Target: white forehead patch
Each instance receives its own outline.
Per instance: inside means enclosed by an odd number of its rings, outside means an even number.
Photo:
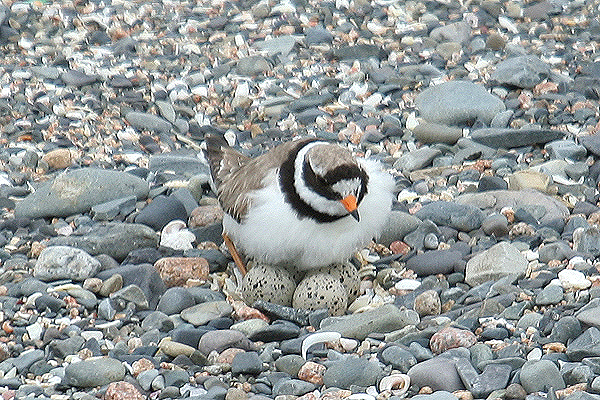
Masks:
[[[349,194],[357,194],[360,187],[360,178],[356,178],[348,179],[344,179],[339,181],[332,185],[332,189],[338,193],[339,193],[344,197]]]

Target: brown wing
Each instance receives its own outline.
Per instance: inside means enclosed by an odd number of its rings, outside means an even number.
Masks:
[[[268,177],[273,176],[277,177],[277,172],[280,166],[288,157],[292,149],[298,146],[302,146],[306,143],[315,139],[303,139],[296,141],[283,143],[270,151],[260,156],[253,159],[247,159],[237,168],[232,170],[225,176],[221,179],[221,183],[218,186],[218,195],[219,201],[224,210],[237,221],[241,222],[247,213],[252,201],[252,192],[263,188],[269,184]]]

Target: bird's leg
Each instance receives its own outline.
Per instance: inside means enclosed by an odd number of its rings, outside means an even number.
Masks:
[[[242,275],[242,277],[246,275],[247,271],[245,266],[233,242],[227,233],[223,232],[222,236],[224,240],[224,242],[228,249],[232,257],[234,262],[238,268]]]

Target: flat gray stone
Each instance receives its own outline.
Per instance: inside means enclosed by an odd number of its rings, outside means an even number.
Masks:
[[[112,382],[123,380],[127,371],[120,361],[107,357],[101,357],[103,358],[88,359],[78,362],[70,364],[65,368],[65,374],[63,379],[63,383],[73,386],[87,388],[106,385]]]
[[[527,361],[520,370],[520,382],[527,393],[531,393],[539,391],[546,392],[552,387],[556,390],[565,388],[565,384],[562,376],[558,368],[555,363],[549,360],[537,360],[533,361]]]
[[[182,319],[196,326],[204,325],[214,319],[230,315],[233,311],[232,306],[226,301],[213,301],[198,304],[183,310],[180,314]]]
[[[378,239],[378,242],[388,246],[394,241],[401,240],[409,233],[415,230],[421,224],[421,220],[410,214],[400,211],[391,211],[388,219]]]
[[[549,77],[550,73],[550,66],[534,55],[524,55],[507,59],[497,64],[495,71],[491,74],[491,79],[501,84],[523,88],[532,88],[543,80]]]
[[[356,385],[362,387],[368,387],[376,384],[379,377],[382,375],[383,371],[378,364],[362,358],[353,357],[349,357],[338,361],[329,366],[323,375],[323,380],[325,387],[334,387],[344,389],[350,389],[350,385]]]
[[[489,249],[473,256],[467,263],[465,274],[465,282],[474,287],[490,280],[496,280],[511,274],[515,274],[520,275],[526,272],[528,263],[526,259],[516,247],[510,243],[506,242],[500,242]]]
[[[501,148],[508,149],[528,146],[536,144],[544,144],[564,137],[565,132],[559,130],[526,128],[524,129],[500,128],[481,128],[472,131],[470,136],[473,141],[494,148]]]
[[[367,312],[337,317],[329,317],[322,321],[320,328],[323,331],[328,331],[339,332],[343,337],[364,340],[371,332],[386,333],[400,329],[406,326],[419,323],[418,316],[414,311],[402,310],[391,304],[387,304],[376,309]]]
[[[15,208],[15,215],[21,217],[35,218],[58,217],[64,217],[89,211],[93,206],[124,197],[129,196],[134,196],[139,199],[147,197],[149,190],[148,183],[138,177],[125,172],[113,170],[106,170],[95,168],[81,168],[81,169],[66,171],[60,174],[53,180],[44,184],[31,194],[17,204]]]
[[[130,111],[125,115],[125,119],[134,127],[140,130],[147,130],[162,133],[166,133],[170,132],[172,125],[169,121],[157,115],[148,113],[134,111]]]
[[[93,226],[87,234],[80,236],[73,235],[64,237],[56,237],[49,240],[48,245],[59,245],[75,247],[83,250],[92,255],[106,254],[118,260],[122,260],[133,250],[148,247],[157,248],[159,237],[153,229],[147,226],[140,224],[136,224],[113,222],[107,223],[99,223]]]
[[[475,206],[452,202],[436,201],[424,205],[418,212],[413,215],[422,220],[428,219],[439,225],[443,225],[467,232],[471,231],[480,227],[484,218],[483,213]]]
[[[489,93],[483,86],[467,81],[451,81],[427,88],[416,97],[415,104],[421,115],[426,121],[448,125],[461,125],[472,124],[477,118],[488,125],[497,113],[505,111],[505,106],[501,99]]]
[[[459,375],[455,366],[455,361],[449,358],[441,357],[436,357],[417,364],[410,369],[407,374],[411,380],[411,384],[420,388],[425,386],[429,386],[435,391],[443,391],[452,392],[466,389]]]
[[[482,193],[474,193],[462,194],[455,199],[455,202],[461,204],[469,204],[482,209],[491,209],[500,212],[504,207],[509,207],[514,209],[532,207],[541,207],[542,212],[536,216],[540,224],[544,225],[558,219],[565,220],[570,214],[569,210],[563,203],[552,197],[544,194],[532,189],[524,189],[519,191],[501,190],[495,190]]]

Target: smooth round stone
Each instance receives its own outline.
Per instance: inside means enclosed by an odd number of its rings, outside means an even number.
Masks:
[[[540,262],[547,263],[552,260],[557,260],[562,261],[570,258],[575,254],[567,242],[563,241],[556,241],[556,242],[544,244],[545,245],[538,248],[538,258]]]
[[[51,246],[45,248],[40,254],[35,264],[33,273],[36,278],[45,281],[64,279],[69,279],[81,281],[96,275],[100,268],[100,262],[84,251],[77,248],[66,246]]]
[[[546,391],[551,387],[555,389],[565,389],[565,383],[561,374],[558,368],[554,362],[547,360],[535,360],[531,361],[527,361],[520,370],[520,382],[527,393],[531,393],[539,391]]]
[[[34,349],[32,350],[25,351],[21,353],[15,358],[11,360],[12,364],[16,368],[19,373],[23,374],[27,372],[30,366],[31,366],[36,362],[44,358],[44,350]]]
[[[181,318],[185,321],[197,326],[204,325],[213,320],[222,317],[231,315],[233,308],[227,301],[212,301],[194,305],[194,306],[184,309],[180,314]]]
[[[561,286],[557,285],[547,285],[541,292],[536,295],[535,302],[538,305],[547,305],[558,304],[563,298],[563,290]]]
[[[230,329],[239,331],[248,337],[255,333],[264,329],[270,324],[262,319],[255,318],[247,320],[238,322],[232,325]]]
[[[69,364],[65,369],[65,374],[63,380],[64,383],[72,386],[87,388],[106,385],[112,382],[123,380],[127,371],[120,361],[107,357],[101,357],[103,358],[88,359],[75,363]]]
[[[143,320],[141,326],[144,331],[149,331],[153,329],[157,329],[162,332],[167,332],[171,331],[174,327],[173,320],[169,316],[164,313],[160,311],[154,311],[147,315]]]
[[[160,230],[172,220],[181,220],[186,221],[188,216],[187,212],[183,204],[176,196],[165,196],[161,195],[156,197],[142,209],[135,219],[135,222],[149,226],[158,231]]]
[[[296,338],[300,335],[300,328],[295,324],[291,322],[282,320],[278,320],[260,330],[253,333],[249,338],[254,341],[270,342],[274,341],[278,341]]]
[[[263,364],[257,352],[251,352],[244,352],[236,354],[233,359],[231,366],[231,371],[233,375],[246,374],[252,375],[256,375],[260,374],[263,370]]]
[[[116,273],[107,279],[103,281],[98,293],[100,296],[107,297],[111,294],[123,288],[123,278],[120,274]]]
[[[482,333],[480,335],[482,339],[491,340],[491,339],[500,340],[507,338],[509,336],[509,332],[506,329],[497,327],[495,328],[488,328],[484,329]]]
[[[586,278],[584,274],[581,271],[565,269],[558,273],[558,277],[561,283],[562,287],[566,290],[572,289],[579,290],[586,289],[591,286],[591,281]]]
[[[507,235],[509,231],[508,226],[508,220],[504,215],[500,214],[492,214],[484,219],[482,223],[482,228],[484,232],[488,235],[492,235],[498,238],[503,237]]]
[[[437,291],[433,290],[428,290],[416,296],[414,304],[414,309],[421,317],[429,315],[439,315],[441,312],[441,302],[440,297]]]
[[[438,149],[429,147],[424,145],[418,149],[405,153],[394,163],[393,167],[407,173],[425,168],[431,165],[432,161],[443,153]]]
[[[414,256],[407,260],[406,266],[420,276],[425,276],[441,274],[448,274],[457,271],[464,271],[465,263],[460,252],[451,250],[431,250]]]
[[[574,340],[568,344],[566,353],[569,360],[578,361],[584,358],[595,357],[600,357],[600,330],[595,327],[591,327],[586,330]]]
[[[171,287],[162,295],[157,306],[157,310],[169,315],[177,314],[185,309],[195,305],[195,299],[186,288],[178,287]]]
[[[413,354],[409,351],[397,346],[392,345],[386,348],[381,352],[380,357],[381,361],[387,365],[391,365],[395,369],[405,373],[413,366],[417,364],[417,360]]]
[[[134,111],[130,111],[125,115],[125,119],[134,127],[141,130],[148,130],[162,133],[166,133],[170,132],[172,126],[170,122],[159,116],[154,114],[147,113]]]
[[[378,364],[369,361],[361,358],[349,357],[346,359],[338,361],[329,366],[323,375],[323,380],[325,387],[335,387],[343,389],[349,389],[351,385],[356,385],[362,387],[374,386],[382,373],[382,371]]]
[[[581,324],[579,320],[572,316],[564,316],[554,323],[551,333],[548,337],[553,341],[560,342],[566,344],[571,340],[579,336],[582,332]]]
[[[273,385],[273,396],[283,396],[288,395],[295,396],[301,396],[315,390],[315,385],[309,382],[297,379],[281,379]]]
[[[544,148],[549,154],[552,158],[563,159],[568,159],[574,161],[581,161],[587,156],[587,151],[585,147],[581,145],[577,145],[574,141],[570,140],[558,140],[547,143]]]
[[[233,330],[216,330],[207,332],[201,337],[198,345],[198,349],[202,354],[207,355],[212,351],[215,351],[219,353],[226,349],[234,347],[249,351],[254,350],[254,345],[243,333]]]
[[[278,371],[284,372],[292,376],[298,376],[299,369],[307,362],[302,356],[295,354],[288,354],[278,358],[275,362],[275,366]]]
[[[462,329],[451,327],[446,327],[434,334],[430,340],[430,349],[436,354],[442,353],[450,349],[462,347],[468,348],[477,343],[477,338],[472,332]]]
[[[35,299],[35,306],[38,311],[42,312],[48,309],[53,312],[57,313],[67,305],[63,300],[47,294],[43,294]]]
[[[575,181],[579,181],[579,179],[583,177],[588,176],[589,172],[589,166],[584,162],[575,162],[577,163],[570,164],[565,167],[565,172],[567,176],[571,179]]]
[[[477,208],[473,206],[451,202],[437,201],[424,205],[421,209],[415,213],[415,216],[423,220],[428,219],[439,225],[446,225],[463,232],[468,232],[480,227],[484,217],[481,211]]]
[[[452,360],[444,357],[436,357],[417,364],[410,369],[407,374],[411,380],[411,385],[421,388],[427,386],[436,391],[444,391],[453,392],[457,390],[462,390],[465,388]]]
[[[180,369],[174,369],[170,370],[166,370],[161,373],[164,378],[164,384],[166,388],[172,386],[177,387],[181,387],[189,382],[189,375],[187,371]]]
[[[111,299],[118,299],[135,304],[137,309],[140,310],[149,309],[149,304],[145,294],[141,288],[135,284],[131,284],[123,288],[116,292],[111,295]]]
[[[413,133],[417,139],[423,143],[445,143],[451,145],[455,144],[463,134],[462,129],[457,127],[427,122],[418,124],[413,130]]]
[[[534,312],[530,313],[527,313],[522,316],[518,321],[516,326],[519,328],[526,330],[528,327],[532,327],[537,328],[543,316],[541,314]]]
[[[315,44],[327,43],[331,43],[334,38],[333,34],[323,27],[321,26],[314,26],[316,27],[311,27],[305,30],[305,39],[304,37],[305,43],[309,46]]]

